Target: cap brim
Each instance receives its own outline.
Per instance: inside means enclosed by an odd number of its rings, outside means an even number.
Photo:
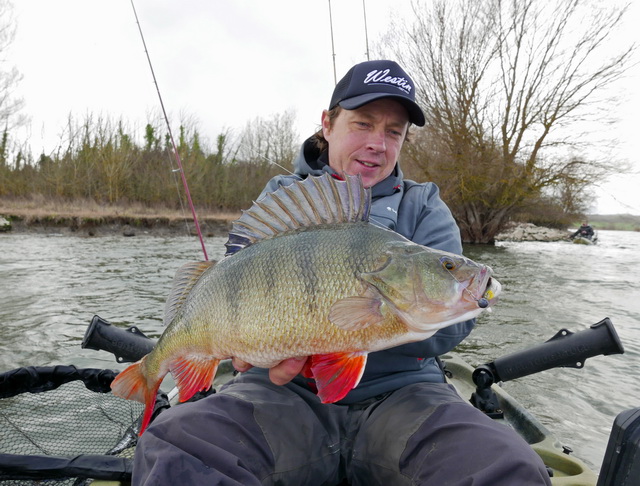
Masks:
[[[402,104],[406,108],[409,115],[409,121],[415,125],[421,127],[425,125],[425,117],[423,112],[419,105],[403,96],[400,96],[387,93],[369,93],[350,98],[339,102],[338,105],[345,109],[350,110],[356,109],[368,103],[378,99],[387,98],[391,98],[396,100]]]

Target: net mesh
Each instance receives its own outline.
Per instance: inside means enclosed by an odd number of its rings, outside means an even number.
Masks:
[[[143,409],[143,404],[118,398],[110,393],[101,393],[89,390],[82,381],[71,381],[51,390],[40,393],[26,392],[0,400],[0,454],[44,456],[111,455],[132,458],[137,437],[135,425]],[[15,475],[0,468],[0,480],[1,484],[22,485],[42,484],[45,478],[25,480],[15,479]],[[86,479],[78,478],[47,479],[45,484],[58,485],[73,485],[90,484]]]

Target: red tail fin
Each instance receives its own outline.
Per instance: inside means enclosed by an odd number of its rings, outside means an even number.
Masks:
[[[149,384],[141,368],[142,360],[130,366],[116,376],[111,385],[113,394],[122,398],[138,401],[145,404],[142,422],[140,430],[140,436],[144,431],[150,422],[156,400],[156,396],[162,380]]]

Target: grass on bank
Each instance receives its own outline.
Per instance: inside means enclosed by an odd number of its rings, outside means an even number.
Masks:
[[[159,219],[171,222],[192,219],[191,211],[186,206],[183,210],[159,206],[151,206],[135,203],[125,205],[121,204],[100,204],[93,200],[76,200],[72,201],[52,200],[36,196],[28,199],[12,199],[0,198],[0,215],[7,217],[18,217],[27,224],[31,221],[53,220],[57,219],[74,218],[98,222],[119,218],[137,219],[135,218]],[[229,222],[238,218],[241,214],[231,211],[217,211],[197,209],[198,218],[219,220]]]

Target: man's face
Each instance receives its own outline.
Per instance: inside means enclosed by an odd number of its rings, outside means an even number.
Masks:
[[[383,180],[390,175],[393,170],[401,150],[409,125],[408,113],[402,104],[392,99],[383,98],[364,105],[354,110],[341,110],[330,127],[328,112],[324,111],[322,117],[323,134],[329,145],[329,164],[336,172],[351,175],[360,174],[365,187],[370,187]]]

